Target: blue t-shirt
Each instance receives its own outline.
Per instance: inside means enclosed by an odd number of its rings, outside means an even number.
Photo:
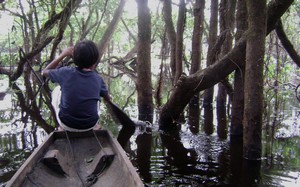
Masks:
[[[54,82],[58,83],[61,87],[61,93],[62,91],[61,99],[59,116],[62,122],[66,125],[72,128],[79,129],[85,129],[93,127],[97,122],[99,118],[98,113],[98,101],[100,100],[100,96],[104,97],[104,96],[108,95],[108,91],[104,82],[100,75],[95,71],[84,71],[74,67],[62,67],[62,68],[50,70],[49,73],[49,78]]]

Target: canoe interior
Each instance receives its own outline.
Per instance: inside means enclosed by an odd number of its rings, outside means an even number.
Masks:
[[[94,131],[102,146],[100,146],[92,131],[83,133],[68,133],[69,141],[66,137],[65,132],[55,132],[51,133],[44,143],[37,148],[16,173],[8,183],[6,186],[22,186],[26,187],[33,186],[75,186],[90,186],[86,182],[93,169],[93,161],[99,153],[107,154],[108,150],[115,156],[111,164],[98,176],[96,181],[92,186],[127,186],[144,186],[135,169],[127,157],[124,151],[119,144],[107,130],[98,130]],[[60,156],[60,161],[66,174],[55,172],[47,167],[42,161],[46,153],[48,153],[51,152],[58,152]]]

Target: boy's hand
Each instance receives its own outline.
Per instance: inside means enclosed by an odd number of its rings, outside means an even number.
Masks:
[[[69,47],[65,49],[64,49],[62,53],[61,54],[62,57],[70,56],[71,58],[73,55],[74,47]]]
[[[49,70],[54,69],[58,66],[59,62],[64,59],[64,58],[68,56],[73,57],[73,53],[74,47],[69,47],[65,49],[64,49],[62,53],[55,59],[49,64],[46,67],[42,72],[42,75],[48,77],[49,71]]]

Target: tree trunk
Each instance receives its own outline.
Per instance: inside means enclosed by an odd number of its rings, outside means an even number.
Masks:
[[[137,0],[138,10],[138,41],[137,64],[137,84],[138,102],[139,120],[153,122],[153,102],[152,93],[151,70],[151,19],[150,12],[148,6],[148,0]]]
[[[172,18],[172,7],[171,0],[164,0],[163,3],[163,14],[165,25],[168,41],[169,41],[171,50],[170,53],[170,62],[172,78],[172,84],[174,81],[176,70],[176,64],[175,60],[176,46],[176,32],[174,26],[174,24]]]
[[[211,14],[210,18],[209,35],[208,42],[207,63],[207,67],[211,66],[215,60],[216,59],[216,55],[213,51],[217,39],[218,25],[218,7],[219,1],[217,0],[213,0],[215,1],[211,1]],[[213,103],[214,90],[214,86],[212,86],[204,91],[204,100],[203,104],[204,110],[204,130],[206,134],[212,134],[214,130],[213,129],[213,106],[212,101]]]
[[[260,159],[261,155],[261,139],[262,127],[263,105],[263,76],[264,58],[265,46],[266,24],[266,0],[247,0],[248,20],[249,33],[248,34],[246,49],[246,55],[245,88],[245,98],[244,119],[243,154],[246,159],[255,160]]]
[[[279,86],[282,63],[281,65],[280,60],[281,62],[280,56],[278,40],[276,37],[276,55],[277,59],[275,71],[274,75],[274,79],[275,79],[273,84],[274,92],[274,98],[272,99],[274,103],[274,107],[272,111],[273,111],[272,120],[270,129],[266,129],[266,131],[269,131],[269,137],[267,137],[268,142],[270,145],[270,151],[272,159],[273,157],[272,151],[275,137],[276,129],[278,125],[280,122],[280,116],[277,114],[280,114],[280,102],[278,90]]]
[[[226,139],[227,137],[227,117],[226,110],[227,94],[226,90],[223,84],[219,82],[218,87],[218,91],[216,103],[217,103],[216,107],[217,121],[217,133],[219,138],[222,139]]]
[[[179,6],[179,10],[177,24],[176,43],[176,54],[175,52],[176,69],[174,83],[175,84],[181,75],[183,71],[183,62],[182,64],[183,58],[183,35],[185,24],[185,15],[186,9],[185,4],[185,0],[180,0]]]
[[[234,19],[236,4],[236,0],[222,0],[220,4],[220,32],[225,32],[225,40],[223,44],[221,52],[221,56],[224,56],[231,50],[232,46],[233,37],[232,34],[234,31]],[[217,128],[217,132],[219,137],[224,139],[227,138],[227,115],[226,110],[227,96],[226,87],[222,84],[224,83],[219,83],[218,86],[217,105],[217,121],[218,123]]]
[[[243,119],[244,103],[244,80],[245,70],[244,66],[241,66],[235,70],[234,75],[234,89],[232,103],[231,123],[230,130],[230,135],[237,136],[242,136],[243,134],[243,127],[242,123]],[[238,41],[241,37],[243,33],[247,30],[247,13],[246,0],[238,0],[237,6],[236,21],[236,35],[235,40]]]
[[[194,26],[192,42],[192,58],[190,74],[192,74],[198,71],[201,67],[201,45],[203,33],[204,10],[205,6],[205,0],[196,0],[195,6],[194,9]],[[196,93],[192,98],[190,102],[189,103],[189,122],[190,128],[192,132],[197,133],[199,130],[200,113],[199,102],[199,93]]]
[[[161,128],[168,128],[172,126],[173,122],[177,120],[180,114],[188,103],[194,94],[211,87],[222,80],[236,69],[239,68],[245,64],[245,59],[244,61],[246,46],[247,31],[236,44],[234,48],[226,55],[217,62],[203,70],[198,71],[194,74],[190,75],[189,77],[181,76],[174,87],[174,91],[172,92],[168,101],[161,109],[159,122]],[[277,22],[283,14],[284,14],[294,1],[290,0],[279,1],[275,0],[270,2],[267,11],[268,15],[267,28],[267,35],[275,28]]]

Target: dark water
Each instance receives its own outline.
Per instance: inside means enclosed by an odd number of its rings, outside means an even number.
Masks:
[[[242,144],[239,139],[231,140],[221,140],[214,135],[210,136],[201,133],[196,135],[191,134],[187,129],[183,128],[183,132],[177,133],[164,133],[156,132],[151,135],[147,134],[138,135],[136,139],[136,144],[142,147],[142,154],[133,159],[136,166],[145,183],[150,186],[295,186],[300,185],[300,138],[293,138],[284,140],[276,141],[276,149],[277,153],[274,154],[272,159],[266,156],[260,161],[247,161],[242,158]],[[137,146],[138,150],[141,147]]]
[[[180,133],[175,132],[165,133],[153,130],[152,133],[142,132],[138,129],[124,148],[127,154],[140,175],[146,186],[275,186],[288,186],[292,187],[300,185],[300,137],[276,140],[274,147],[274,154],[266,156],[260,161],[253,162],[242,160],[242,149],[240,141],[220,140],[216,135],[208,136],[202,133],[195,135],[191,134],[187,128],[183,127]],[[47,135],[41,131],[37,130],[34,134],[30,129],[21,130],[14,125],[8,125],[5,130],[1,124],[2,130],[7,132],[1,134],[0,138],[1,146],[0,180],[2,185],[11,178],[14,173],[30,154],[33,150]]]
[[[261,161],[247,161],[242,158],[242,143],[240,139],[219,139],[216,134],[208,136],[203,133],[195,134],[191,133],[187,125],[182,125],[181,131],[165,132],[159,131],[157,125],[152,125],[151,130],[137,128],[132,136],[119,126],[111,122],[103,127],[110,130],[120,142],[142,179],[146,186],[228,186],[232,187],[236,186],[247,187],[245,186],[289,187],[300,186],[300,117],[294,115],[287,119],[289,125],[288,128],[280,129],[277,135],[278,138],[274,140],[272,151],[270,151],[268,142],[263,142],[263,156]],[[29,121],[26,123],[18,120],[21,114],[17,110],[11,110],[12,104],[10,96],[6,96],[0,102],[0,186],[3,186],[12,176],[35,148],[43,141],[47,134]],[[103,121],[109,121],[103,117]]]

